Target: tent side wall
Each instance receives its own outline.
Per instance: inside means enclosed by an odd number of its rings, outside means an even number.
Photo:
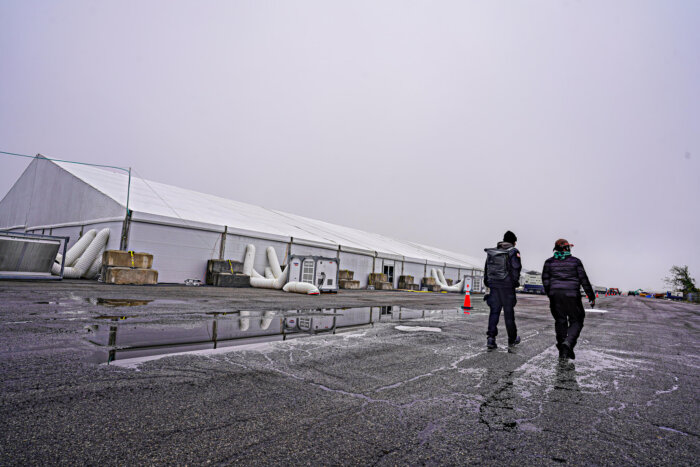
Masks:
[[[330,246],[328,247],[313,246],[309,244],[303,243],[297,243],[299,240],[293,241],[291,247],[291,255],[301,255],[318,256],[334,258],[338,257],[338,252],[337,247]],[[342,263],[340,268],[343,268]]]
[[[413,276],[415,283],[420,285],[423,277],[425,277],[425,263],[419,263],[408,261],[404,261],[403,268],[403,275],[408,275]]]
[[[129,243],[129,249],[138,252],[144,252],[153,254],[153,269],[158,271],[158,281],[182,283],[187,279],[197,279],[204,281],[208,259],[218,258],[222,233],[211,231],[151,223],[133,221],[130,226]]]
[[[350,270],[354,272],[354,279],[359,281],[361,287],[367,287],[368,275],[372,271],[373,256],[343,251],[339,251],[339,269]]]

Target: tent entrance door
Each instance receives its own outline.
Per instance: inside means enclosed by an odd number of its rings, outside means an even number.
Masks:
[[[392,265],[386,265],[386,263],[383,267],[383,274],[387,275],[387,281],[393,285],[394,283],[394,266]]]

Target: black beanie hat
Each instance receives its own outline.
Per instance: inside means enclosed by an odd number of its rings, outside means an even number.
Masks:
[[[503,240],[505,242],[514,244],[517,240],[517,239],[516,235],[512,232],[511,231],[507,231],[504,235]]]

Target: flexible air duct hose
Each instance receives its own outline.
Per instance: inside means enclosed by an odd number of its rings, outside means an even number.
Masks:
[[[82,277],[86,274],[98,257],[99,254],[106,244],[109,237],[109,229],[107,228],[100,231],[93,239],[85,251],[80,257],[75,264],[75,266],[64,268],[64,277],[70,279],[78,279]]]
[[[441,285],[447,286],[448,285],[443,272],[441,269],[436,269],[437,274],[440,279]]]
[[[282,274],[282,270],[279,263],[277,255],[274,248],[271,246],[266,249],[269,264],[273,274],[276,279]]]
[[[434,280],[435,278],[436,283],[441,287],[443,286],[443,284],[440,279],[435,268],[431,268],[431,275]]]
[[[451,286],[447,284],[442,270],[438,269],[432,268],[430,273],[442,290],[449,292],[461,292],[462,286],[462,280],[456,284]]]
[[[275,277],[270,267],[265,267],[264,274],[265,278],[270,279],[275,279]]]
[[[88,270],[84,275],[83,278],[88,279],[96,279],[100,272],[101,271],[103,254],[106,248],[104,246]]]
[[[97,243],[101,245],[99,252],[85,274],[82,277],[86,279],[95,279],[99,273],[102,265],[102,258],[109,238],[110,232],[110,228],[105,228],[98,233],[93,241],[86,251],[85,255],[87,255],[89,250],[93,248],[93,244]]]
[[[278,289],[282,289],[287,280],[288,272],[288,268],[286,268],[279,277],[275,279],[271,279],[260,277],[256,277],[252,276],[250,279],[250,283],[251,287],[262,288]]]
[[[255,255],[256,250],[254,244],[246,244],[246,250],[244,258],[243,273],[248,276],[253,277],[253,270]]]
[[[68,250],[66,254],[65,263],[66,266],[74,266],[78,259],[82,256],[96,236],[97,232],[95,229],[91,229],[86,233],[77,241],[75,245]]]
[[[96,235],[96,229],[91,229],[86,233],[67,251],[64,264],[64,268],[73,266],[75,263],[85,251],[94,239]],[[51,271],[55,276],[60,274],[62,255],[58,254]]]
[[[289,282],[281,289],[286,292],[299,293],[313,295],[318,295],[320,292],[318,288],[312,284],[304,282]]]

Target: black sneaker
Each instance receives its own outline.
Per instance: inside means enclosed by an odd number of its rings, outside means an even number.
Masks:
[[[509,342],[508,344],[511,348],[512,347],[520,343],[521,341],[521,340],[520,336],[516,336],[516,338],[513,342]]]
[[[496,341],[494,337],[489,337],[487,340],[487,348],[489,349],[493,349],[497,348],[497,346]]]
[[[569,343],[568,344],[565,340],[561,345],[563,349],[565,349],[567,356],[566,358],[573,359],[571,360],[575,359],[575,354]]]

